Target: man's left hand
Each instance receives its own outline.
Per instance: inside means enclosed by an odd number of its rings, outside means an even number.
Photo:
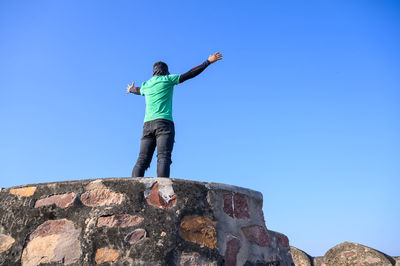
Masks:
[[[127,95],[128,94],[130,93],[130,89],[134,87],[134,82],[132,82],[132,85],[130,85],[128,84],[126,91]]]

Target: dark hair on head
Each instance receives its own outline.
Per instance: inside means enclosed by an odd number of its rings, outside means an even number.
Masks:
[[[167,75],[171,74],[169,73],[167,64],[161,61],[157,62],[153,65],[153,76],[159,76]]]

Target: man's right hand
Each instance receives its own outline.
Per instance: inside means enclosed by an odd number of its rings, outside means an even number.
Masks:
[[[218,52],[214,54],[209,56],[208,60],[211,64],[217,61],[222,59],[222,54],[221,54]]]

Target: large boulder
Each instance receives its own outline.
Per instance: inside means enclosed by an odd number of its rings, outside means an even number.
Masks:
[[[363,245],[351,242],[343,242],[327,251],[323,258],[323,263],[327,266],[335,266],[339,265],[348,266],[356,265],[381,266],[391,266],[395,264],[395,261],[389,256],[383,253],[376,250]]]
[[[292,246],[290,246],[290,250],[295,266],[312,266],[312,260],[310,256],[306,253],[303,251]]]

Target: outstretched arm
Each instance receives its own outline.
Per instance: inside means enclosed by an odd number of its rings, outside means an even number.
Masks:
[[[217,61],[222,59],[222,54],[221,54],[218,52],[214,54],[209,56],[208,60],[204,61],[202,64],[195,67],[185,73],[180,75],[179,79],[179,83],[181,83],[198,75],[206,68],[211,64]]]
[[[136,95],[141,95],[140,92],[140,87],[134,87],[134,82],[132,82],[132,85],[130,85],[128,84],[126,92],[127,94],[129,93],[138,94]]]

